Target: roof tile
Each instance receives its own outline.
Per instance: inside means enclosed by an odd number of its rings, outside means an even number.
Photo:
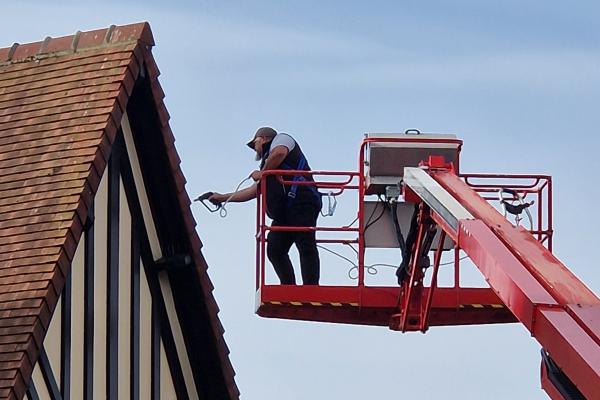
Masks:
[[[73,40],[72,36],[63,36],[65,37],[53,38],[47,38],[49,39],[43,49],[42,53],[52,53],[65,50],[70,48],[72,44]]]
[[[7,60],[8,58],[11,61],[16,60],[20,60],[29,58],[33,58],[39,51],[41,43],[37,42],[35,43],[31,43],[22,45],[20,44],[15,47],[13,52],[8,54]]]
[[[33,148],[46,148],[53,145],[60,145],[64,143],[70,143],[72,147],[81,147],[97,145],[98,141],[103,137],[103,131],[89,131],[80,133],[49,138],[45,138],[43,137],[37,140],[13,143],[8,145],[0,146],[0,154]],[[95,140],[96,144],[89,142],[89,141]]]
[[[0,82],[0,88],[9,88],[30,83],[36,83],[31,87],[51,86],[61,81],[55,80],[62,75],[64,82],[64,77],[72,77],[72,81],[81,80],[81,75],[94,72],[98,74],[106,72],[106,75],[111,74],[115,74],[115,70],[119,71],[128,66],[131,57],[114,57],[114,60],[108,60],[104,56],[101,64],[91,62],[86,64],[68,62],[46,66],[42,69],[26,70],[15,72],[11,74],[5,73]]]
[[[68,125],[55,127],[47,126],[45,130],[34,132],[24,132],[17,130],[12,130],[12,136],[0,136],[0,147],[3,147],[8,144],[19,143],[24,143],[23,146],[26,146],[28,141],[34,145],[41,139],[68,137],[73,134],[101,131],[106,124],[105,118],[100,118],[100,121],[92,124]]]
[[[107,33],[107,28],[103,29],[95,30],[87,32],[81,32],[78,39],[77,48],[79,50],[83,48],[90,47],[95,47],[99,46],[103,44]]]

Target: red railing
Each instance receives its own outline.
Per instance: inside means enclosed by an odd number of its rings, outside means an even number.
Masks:
[[[357,286],[361,287],[365,285],[365,273],[364,206],[366,186],[365,181],[366,172],[365,167],[366,147],[372,143],[431,143],[456,145],[459,159],[462,141],[457,139],[418,139],[409,136],[401,137],[365,138],[361,144],[359,154],[359,172],[270,170],[263,173],[264,178],[259,185],[259,198],[257,202],[256,223],[256,290],[265,285],[266,244],[268,231],[354,232],[356,235],[353,239],[317,238],[317,243],[338,244],[356,244],[358,269]],[[267,223],[266,210],[266,187],[264,183],[267,176],[277,176],[280,182],[285,185],[314,186],[318,189],[334,189],[333,195],[338,196],[349,190],[356,190],[358,203],[357,212],[358,227],[344,226],[335,227],[321,226],[311,227],[271,226]],[[489,202],[498,204],[497,192],[502,188],[514,189],[525,199],[534,198],[536,203],[532,207],[535,218],[535,228],[530,232],[551,251],[553,230],[552,225],[552,181],[550,176],[542,175],[502,174],[460,174],[467,184]],[[454,256],[455,279],[454,286],[458,289],[459,279],[460,249],[456,248]],[[281,176],[295,176],[297,175],[312,175],[315,181],[286,181]],[[329,178],[326,180],[319,180],[319,178]],[[459,171],[457,164],[454,170]]]
[[[266,270],[265,272],[267,235],[269,231],[275,231],[300,232],[304,231],[327,232],[356,232],[356,239],[323,239],[317,238],[317,243],[357,244],[361,247],[360,228],[348,226],[332,227],[322,226],[310,227],[288,226],[271,226],[267,224],[266,209],[266,177],[275,175],[281,183],[286,186],[296,185],[301,186],[313,186],[319,189],[334,189],[331,196],[340,196],[348,190],[356,190],[360,192],[361,181],[357,172],[304,171],[272,170],[263,172],[263,178],[259,184],[259,197],[257,202],[256,225],[256,290],[265,285]],[[286,181],[281,177],[289,176],[311,175],[315,181]],[[342,181],[319,181],[317,177],[344,177]],[[359,213],[363,207],[359,207],[358,221],[363,216]]]
[[[553,221],[552,220],[552,180],[551,176],[544,175],[510,174],[473,174],[460,174],[466,183],[486,200],[492,203],[498,203],[498,198],[497,194],[500,189],[505,188],[513,189],[522,196],[524,200],[532,199],[536,201],[531,208],[532,214],[536,216],[534,228],[529,230],[534,236],[552,252]]]

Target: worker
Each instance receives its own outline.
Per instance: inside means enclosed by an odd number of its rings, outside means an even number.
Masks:
[[[208,200],[217,205],[225,201],[234,202],[245,202],[256,198],[258,194],[258,183],[266,170],[310,170],[309,164],[298,143],[288,134],[278,133],[271,127],[260,127],[247,145],[256,152],[256,160],[260,162],[260,170],[254,171],[251,176],[255,183],[251,186],[233,193],[214,193]],[[285,185],[274,175],[266,175],[266,213],[273,220],[271,226],[294,226],[315,227],[322,206],[320,194],[314,185]],[[296,244],[299,254],[302,279],[304,285],[318,285],[320,275],[320,264],[314,231],[291,232],[281,231],[269,231],[267,238],[267,254],[282,285],[295,285],[296,281],[293,267],[288,254],[292,244]],[[293,182],[306,181],[314,181],[311,175],[282,176],[284,180]]]

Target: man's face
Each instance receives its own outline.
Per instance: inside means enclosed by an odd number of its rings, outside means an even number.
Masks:
[[[263,145],[267,142],[265,137],[258,136],[254,141],[254,147],[256,154],[255,160],[259,162],[262,158],[263,154],[262,153],[263,149]]]

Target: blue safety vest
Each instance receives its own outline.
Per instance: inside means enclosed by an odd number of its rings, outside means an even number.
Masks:
[[[314,185],[283,185],[278,181],[276,176],[269,176],[267,179],[267,212],[272,219],[276,219],[278,212],[283,212],[282,207],[291,208],[296,201],[313,202],[319,207],[321,206],[321,194]],[[310,171],[310,166],[297,141],[295,146],[288,154],[278,169],[287,170],[295,170]],[[312,175],[284,175],[283,178],[286,181],[298,182],[313,181]],[[263,156],[261,166],[261,170],[269,155],[271,142],[268,142],[263,148]]]
[[[295,167],[289,164],[284,161],[279,168],[286,170],[310,170],[306,159],[303,153],[299,151],[300,155],[298,163]],[[292,206],[297,194],[300,185],[292,184],[289,188],[287,192],[287,204],[288,208]],[[319,202],[321,201],[321,194],[314,185],[302,185],[302,187],[308,189]],[[294,175],[292,182],[314,181],[311,175]],[[294,150],[299,147],[297,142]]]

